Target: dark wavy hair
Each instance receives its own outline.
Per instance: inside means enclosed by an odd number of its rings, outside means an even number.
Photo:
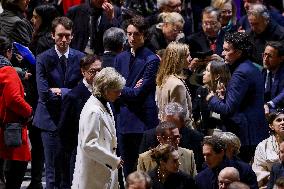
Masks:
[[[42,21],[40,27],[39,26],[39,31],[51,31],[52,26],[52,22],[55,18],[59,16],[59,14],[56,8],[52,5],[51,5],[45,4],[47,5],[41,5],[36,7],[34,10],[41,18]]]
[[[225,37],[224,41],[232,45],[234,49],[236,49],[242,51],[242,58],[247,58],[251,57],[252,52],[253,48],[253,44],[248,34],[241,32],[235,32],[233,33],[227,33],[225,36]]]
[[[4,56],[5,58],[6,56],[6,54],[7,50],[12,49],[12,42],[9,40],[10,39],[4,36],[0,36],[0,55]]]

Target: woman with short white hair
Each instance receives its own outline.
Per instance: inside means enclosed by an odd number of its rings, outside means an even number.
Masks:
[[[159,15],[159,20],[161,20],[161,22],[156,25],[152,26],[149,31],[149,42],[147,43],[147,47],[151,49],[154,52],[158,51],[156,50],[166,49],[167,45],[171,42],[174,41],[178,41],[182,38],[184,37],[183,30],[184,24],[185,22],[183,18],[179,13],[175,12],[164,12]]]
[[[121,91],[125,84],[125,79],[117,72],[112,68],[108,67],[103,69],[95,76],[93,84],[93,93],[86,103],[80,115],[78,140],[77,153],[75,166],[75,170],[73,178],[72,188],[81,189],[88,189],[92,188],[105,189],[111,188],[112,189],[118,188],[117,169],[122,166],[123,162],[120,158],[116,156],[117,141],[114,118],[109,102],[114,102],[120,95]]]

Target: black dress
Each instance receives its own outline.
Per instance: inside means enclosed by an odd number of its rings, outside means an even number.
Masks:
[[[176,172],[178,173],[173,173],[169,175],[164,183],[160,182],[158,177],[157,170],[157,166],[156,168],[152,170],[148,173],[151,178],[152,182],[152,189],[191,189],[195,189],[197,188],[194,180],[191,176],[181,171]]]

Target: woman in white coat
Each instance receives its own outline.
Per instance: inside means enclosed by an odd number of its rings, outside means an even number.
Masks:
[[[121,166],[123,162],[120,158],[116,156],[117,141],[114,118],[109,102],[114,102],[119,97],[121,90],[125,84],[125,79],[117,72],[112,68],[105,68],[95,75],[93,86],[93,93],[86,103],[80,115],[78,141],[77,152],[74,176],[73,175],[72,189],[114,189],[118,188],[117,169]]]

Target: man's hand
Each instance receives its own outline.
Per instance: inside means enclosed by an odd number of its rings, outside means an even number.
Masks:
[[[53,93],[58,96],[61,96],[61,89],[59,88],[50,88],[50,89],[52,92]]]
[[[111,21],[114,17],[114,10],[113,5],[107,2],[104,2],[102,6],[102,8],[105,12],[108,20]]]
[[[137,82],[134,88],[139,88],[143,83],[143,79],[141,79],[138,81]]]
[[[264,109],[266,117],[269,113],[269,106],[266,104],[264,104]]]

